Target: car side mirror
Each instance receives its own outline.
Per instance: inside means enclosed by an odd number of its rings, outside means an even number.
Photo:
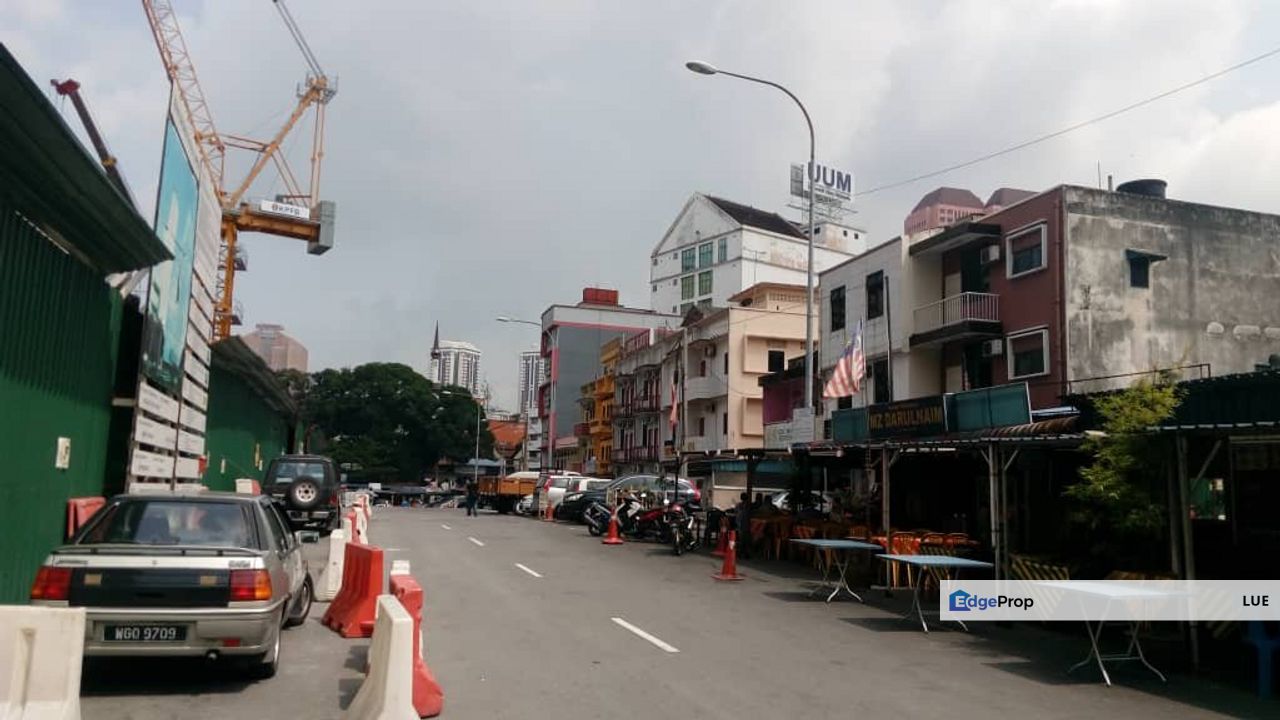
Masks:
[[[315,531],[302,530],[296,532],[296,536],[299,541],[304,544],[315,544],[319,542],[320,534]]]

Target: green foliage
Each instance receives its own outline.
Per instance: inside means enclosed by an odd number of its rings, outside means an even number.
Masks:
[[[421,480],[442,456],[457,460],[470,459],[475,451],[477,405],[463,388],[439,388],[406,365],[393,363],[370,363],[350,369],[325,370],[312,374],[302,396],[302,421],[315,425],[329,440],[328,454],[341,463],[354,463],[366,468],[391,468],[405,481]],[[493,440],[486,423],[480,425],[480,457],[491,457]]]
[[[1077,519],[1085,523],[1098,539],[1110,538],[1119,541],[1150,537],[1160,532],[1165,522],[1163,505],[1154,501],[1149,490],[1161,469],[1159,449],[1148,429],[1171,417],[1182,399],[1177,387],[1170,378],[1161,376],[1154,380],[1142,379],[1123,391],[1096,398],[1095,406],[1102,420],[1101,432],[1086,439],[1082,449],[1093,456],[1093,463],[1080,470],[1081,481],[1067,488],[1066,494],[1080,503]]]

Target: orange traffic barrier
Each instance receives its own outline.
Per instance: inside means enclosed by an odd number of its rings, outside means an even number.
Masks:
[[[619,534],[616,504],[612,511],[608,528],[608,532],[605,538],[603,538],[602,543],[608,545],[618,545],[623,544],[623,540]]]
[[[371,637],[373,630],[377,597],[382,592],[384,565],[382,548],[349,542],[346,546],[344,557],[342,585],[323,617],[323,624],[346,638]]]
[[[721,572],[712,577],[719,581],[738,581],[743,579],[743,576],[738,575],[736,568],[736,531],[730,530],[728,533],[728,541],[727,548],[722,567]]]
[[[70,538],[99,509],[105,505],[106,501],[104,497],[81,497],[77,498],[70,498],[67,502],[67,514],[66,537]]]
[[[719,528],[717,545],[716,549],[711,552],[712,556],[717,557],[724,557],[727,551],[728,541],[728,533],[729,523],[727,517],[722,515],[720,519],[720,528]]]
[[[424,660],[421,638],[422,611],[424,602],[423,591],[419,583],[410,575],[392,575],[390,582],[391,594],[395,596],[413,619],[413,651],[412,668],[413,706],[420,717],[433,717],[442,713],[444,698],[443,692]]]
[[[542,519],[545,521],[554,521],[554,507],[548,500],[546,512]]]

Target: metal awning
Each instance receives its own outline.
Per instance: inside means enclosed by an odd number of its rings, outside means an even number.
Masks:
[[[145,268],[172,257],[149,225],[117,190],[51,104],[4,45],[0,44],[0,129],[0,202],[12,206],[66,251],[103,275]]]
[[[954,433],[931,437],[870,439],[847,442],[826,441],[793,445],[793,452],[806,452],[814,456],[838,456],[848,451],[863,450],[898,449],[923,452],[974,448],[994,444],[1022,447],[1076,447],[1083,441],[1086,435],[1076,431],[1077,416],[1072,416],[1039,421],[1025,424]]]
[[[970,221],[964,221],[952,225],[942,232],[912,244],[909,249],[909,254],[913,256],[922,255],[935,255],[981,240],[998,240],[1003,232],[999,224]]]

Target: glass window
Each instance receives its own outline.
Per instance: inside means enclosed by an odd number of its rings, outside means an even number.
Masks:
[[[873,395],[872,402],[879,403],[891,402],[892,398],[889,383],[889,368],[887,358],[881,358],[870,362],[870,371]]]
[[[717,249],[718,261],[722,263],[727,261],[727,238],[723,237],[718,239],[717,243],[718,251]]]
[[[695,305],[691,303],[683,303],[680,307],[679,313],[682,315],[687,314],[690,309]]]
[[[274,539],[275,548],[280,551],[287,550],[290,546],[289,540],[290,534],[287,528],[287,523],[280,517],[279,512],[274,506],[268,505],[263,507],[266,515],[270,533]]]
[[[837,409],[848,409],[852,408],[852,396],[844,396],[837,398]]]
[[[729,431],[728,428],[728,412],[722,414],[722,434],[727,436]]]
[[[688,275],[683,277],[680,279],[681,285],[681,300],[687,300],[693,298],[695,293],[695,275]]]
[[[1128,258],[1129,270],[1129,281],[1130,287],[1137,288],[1149,288],[1150,257],[1132,256]]]
[[[1035,330],[1028,332],[1009,336],[1007,340],[1008,368],[1009,379],[1013,380],[1047,374],[1047,350],[1048,330]]]
[[[781,350],[769,350],[767,357],[767,366],[768,372],[780,372],[785,369],[785,352]]]
[[[698,295],[704,295],[711,294],[712,290],[712,278],[713,274],[710,270],[705,272],[699,273],[698,278]]]
[[[98,522],[87,531],[81,544],[193,545],[249,548],[254,546],[256,535],[252,530],[247,503],[228,503],[148,500],[144,501],[126,501],[109,509]]]
[[[723,372],[726,376],[729,372],[729,355],[726,351],[723,356]]]
[[[884,271],[878,271],[867,276],[866,281],[866,302],[867,318],[872,319],[880,317],[884,314]]]
[[[681,267],[682,271],[687,271],[696,269],[696,249],[691,247],[681,251]]]
[[[1044,224],[1013,234],[1007,238],[1007,275],[1011,278],[1038,270],[1045,267],[1045,248],[1046,230]]]
[[[832,290],[830,296],[830,303],[831,331],[841,330],[845,328],[845,317],[846,313],[845,294],[845,286],[839,286]]]
[[[705,243],[698,248],[698,265],[701,269],[707,267],[713,264],[713,247],[712,243]]]

